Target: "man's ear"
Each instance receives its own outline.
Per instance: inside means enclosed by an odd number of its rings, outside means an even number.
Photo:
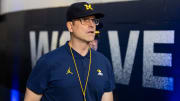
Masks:
[[[69,32],[73,32],[72,26],[73,26],[72,22],[68,21],[67,23],[66,21],[66,25],[67,27]]]

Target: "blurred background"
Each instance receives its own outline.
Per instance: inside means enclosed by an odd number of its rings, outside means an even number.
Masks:
[[[30,73],[37,61],[42,55],[63,45],[70,37],[65,24],[66,23],[65,14],[68,6],[74,2],[83,1],[95,4],[97,9],[105,14],[105,17],[100,21],[103,23],[103,27],[100,31],[98,42],[98,47],[97,51],[102,52],[111,61],[114,71],[116,82],[116,88],[114,92],[114,97],[115,101],[180,101],[180,5],[180,0],[0,0],[0,101],[23,101],[26,86],[26,82]]]

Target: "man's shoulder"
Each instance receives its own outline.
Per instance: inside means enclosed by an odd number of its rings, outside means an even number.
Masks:
[[[105,61],[108,61],[108,59],[105,55],[100,52],[93,50],[92,49],[92,53],[95,57]]]
[[[47,53],[42,56],[41,57],[40,59],[45,61],[49,63],[54,62],[55,62],[63,57],[67,54],[66,51],[65,46],[63,46],[56,48],[56,49],[51,51]]]

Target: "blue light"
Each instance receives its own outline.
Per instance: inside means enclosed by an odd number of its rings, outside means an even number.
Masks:
[[[13,65],[12,80],[12,86],[10,98],[10,101],[20,101],[20,97],[19,86],[19,75],[18,75],[20,70],[19,66],[20,67],[19,63],[20,65],[20,61],[18,56],[14,56],[14,60],[13,58],[14,62]]]
[[[10,101],[19,101],[19,91],[14,89],[12,89],[11,92],[11,97]]]

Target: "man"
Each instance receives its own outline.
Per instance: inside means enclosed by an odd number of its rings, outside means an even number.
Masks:
[[[85,2],[80,2],[71,5],[68,9],[67,14],[67,22],[66,24],[71,36],[70,41],[63,46],[41,57],[36,64],[29,78],[27,83],[27,87],[24,101],[113,101],[113,96],[112,92],[115,87],[113,71],[108,59],[101,54],[95,51],[89,47],[89,43],[94,40],[95,35],[96,25],[98,25],[98,19],[103,17],[103,14],[99,13],[96,13],[94,8],[89,4]]]

